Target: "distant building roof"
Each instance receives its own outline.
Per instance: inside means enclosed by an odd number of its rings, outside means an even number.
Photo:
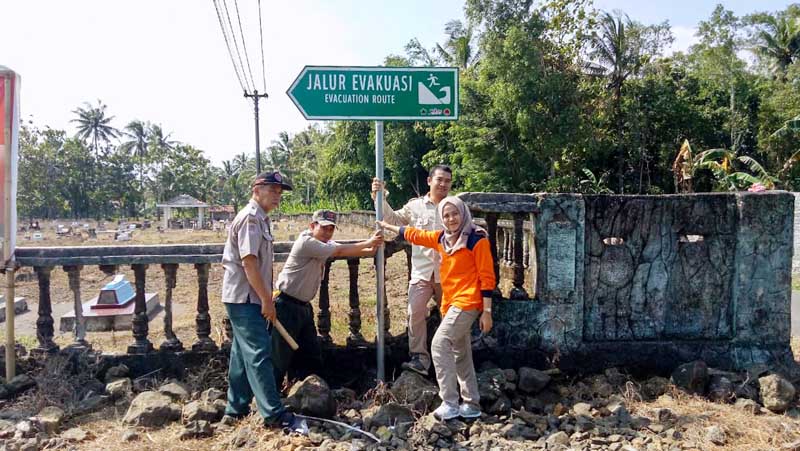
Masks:
[[[157,204],[157,207],[161,208],[165,207],[178,208],[205,208],[210,206],[189,195],[181,194],[169,200],[165,203]]]

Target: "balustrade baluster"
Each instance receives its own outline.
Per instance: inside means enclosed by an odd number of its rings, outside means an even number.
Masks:
[[[349,335],[346,342],[348,346],[364,344],[365,340],[361,332],[361,319],[360,302],[358,290],[358,283],[360,259],[356,258],[347,259],[349,274]]]
[[[319,311],[317,315],[318,331],[320,337],[320,341],[323,345],[332,343],[332,339],[330,336],[331,323],[330,308],[329,285],[329,277],[332,260],[327,260],[324,267],[324,271],[322,280],[320,284],[319,299]]]
[[[523,244],[523,228],[525,213],[514,213],[514,240],[513,287],[510,294],[510,298],[516,300],[521,300],[530,298],[524,288]]]
[[[531,233],[525,229],[523,236],[523,264],[525,268],[529,268],[530,263],[530,251]]]
[[[166,285],[165,302],[164,331],[166,339],[160,346],[160,350],[178,352],[184,349],[182,343],[176,336],[173,330],[173,314],[172,310],[173,298],[173,290],[176,286],[177,273],[178,269],[178,264],[162,264],[161,266],[165,274]]]
[[[50,278],[53,267],[35,267],[34,270],[37,276],[39,291],[38,317],[36,322],[38,346],[32,352],[36,355],[58,352],[59,346],[53,342],[54,332],[54,322],[52,314],[50,287]]]
[[[499,288],[500,280],[500,274],[498,254],[498,230],[497,223],[498,221],[497,214],[493,213],[487,213],[485,217],[492,256],[493,260],[493,264],[497,286],[494,293],[498,296],[503,296]]]
[[[194,264],[197,273],[198,283],[198,293],[197,306],[196,327],[197,339],[192,346],[193,351],[213,352],[218,350],[216,343],[210,338],[211,330],[211,318],[209,312],[208,295],[209,263]]]
[[[511,267],[513,263],[514,239],[513,233],[508,229],[504,227],[503,231],[505,238],[505,247],[506,245],[504,262],[506,266]]]
[[[85,340],[86,330],[85,320],[83,314],[83,308],[81,300],[80,283],[80,276],[81,266],[77,265],[73,266],[64,266],[63,270],[68,273],[69,287],[73,295],[73,303],[75,312],[74,336],[73,343],[68,346],[72,349],[87,349],[90,347],[87,341]]]
[[[146,273],[147,265],[143,264],[134,264],[130,266],[134,270],[136,292],[134,314],[132,320],[132,331],[134,339],[134,343],[128,347],[127,352],[130,354],[143,354],[153,351],[153,346],[148,337],[149,328],[145,292]]]

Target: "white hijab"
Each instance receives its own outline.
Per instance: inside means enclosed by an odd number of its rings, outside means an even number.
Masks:
[[[445,252],[449,255],[451,255],[460,249],[467,246],[468,238],[473,231],[484,236],[488,236],[486,231],[474,223],[471,213],[462,200],[454,196],[449,196],[439,202],[437,208],[439,217],[443,219],[443,212],[445,205],[449,204],[454,206],[459,211],[461,218],[461,223],[459,227],[455,232],[450,232],[445,226],[443,245]]]

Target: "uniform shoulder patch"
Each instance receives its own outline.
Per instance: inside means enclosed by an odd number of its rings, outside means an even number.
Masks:
[[[477,244],[479,240],[487,237],[483,234],[474,232],[473,230],[468,237],[467,242],[467,248],[472,251]]]

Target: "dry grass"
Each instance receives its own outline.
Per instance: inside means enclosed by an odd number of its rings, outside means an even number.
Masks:
[[[783,445],[797,441],[800,437],[800,421],[789,416],[769,413],[758,415],[753,415],[730,404],[715,403],[701,397],[694,396],[675,390],[668,396],[663,396],[651,402],[632,402],[631,411],[654,420],[658,418],[656,409],[669,408],[679,419],[677,424],[682,425],[682,437],[681,442],[684,446],[689,445],[694,449],[705,451],[735,451],[776,450]],[[727,437],[727,443],[722,446],[710,442],[706,437],[706,428],[715,425],[720,427]]]

